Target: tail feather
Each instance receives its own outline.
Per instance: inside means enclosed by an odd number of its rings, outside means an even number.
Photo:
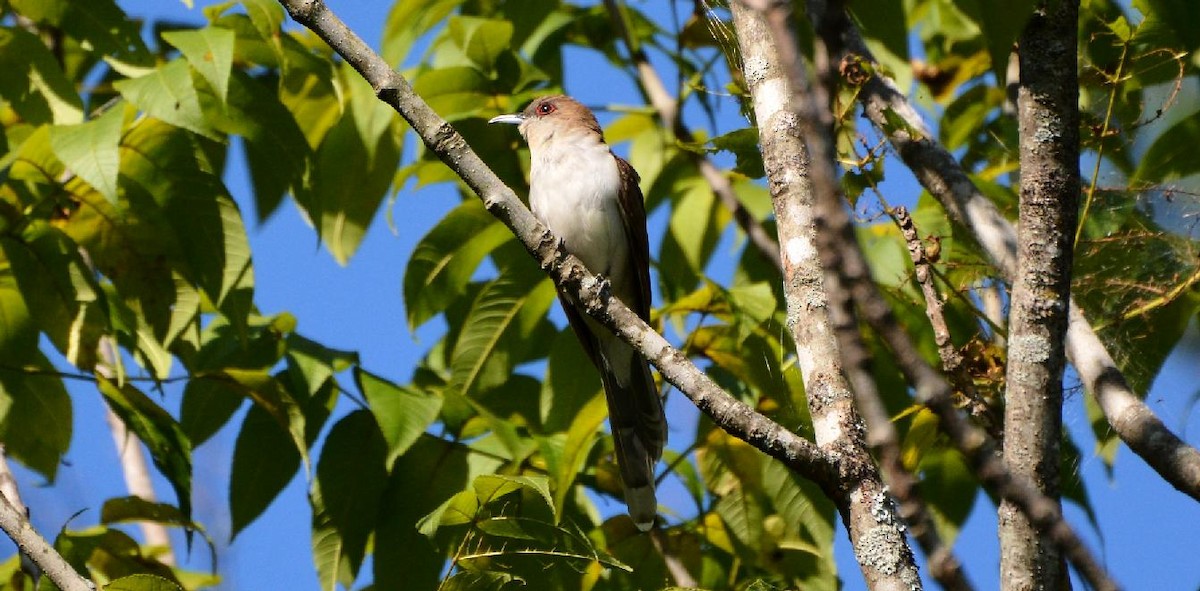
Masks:
[[[666,437],[666,423],[661,399],[646,361],[630,347],[619,340],[614,339],[601,348],[603,367],[601,371],[608,405],[616,455],[623,482],[625,498],[630,516],[641,532],[652,528],[657,515],[657,501],[655,491],[655,467],[661,457]]]

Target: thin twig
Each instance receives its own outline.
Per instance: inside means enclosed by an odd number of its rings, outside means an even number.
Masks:
[[[930,321],[943,370],[950,377],[956,390],[963,394],[968,412],[979,421],[994,439],[1000,440],[1000,426],[986,402],[975,387],[973,379],[963,364],[963,357],[954,346],[944,314],[944,302],[934,284],[932,266],[913,220],[906,207],[898,206],[893,211],[897,223],[905,240],[914,268],[915,278],[921,288],[926,304],[926,314]]]

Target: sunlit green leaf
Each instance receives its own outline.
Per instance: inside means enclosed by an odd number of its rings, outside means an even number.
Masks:
[[[227,29],[209,26],[202,29],[169,31],[163,33],[163,39],[180,50],[193,68],[202,75],[217,92],[217,97],[224,102],[227,93],[235,40],[235,34]]]
[[[513,25],[507,21],[464,16],[455,16],[450,18],[447,28],[450,36],[471,62],[486,71],[493,67],[499,55],[509,47],[513,34]]]
[[[153,575],[145,574],[135,574],[123,577],[112,581],[104,586],[105,591],[182,591],[181,587],[170,580]]]
[[[198,96],[192,80],[191,70],[184,59],[176,59],[139,78],[120,80],[114,83],[115,88],[131,103],[143,111],[163,121],[213,139],[220,138],[210,122],[205,118],[201,110]]]
[[[385,21],[381,54],[393,66],[399,66],[406,61],[414,42],[451,13],[464,0],[401,0],[394,3]]]
[[[124,119],[124,105],[119,102],[98,118],[83,124],[52,127],[50,133],[51,145],[57,157],[72,171],[99,191],[111,202],[117,202],[117,181],[119,166],[118,144]]]
[[[386,463],[390,467],[398,456],[405,453],[434,421],[437,417],[442,405],[441,397],[414,389],[401,387],[361,369],[356,369],[355,376],[360,389],[366,398],[381,430],[388,447]]]

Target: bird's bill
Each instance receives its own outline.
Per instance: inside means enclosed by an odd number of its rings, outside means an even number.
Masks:
[[[526,119],[520,114],[507,114],[503,115],[497,116],[488,121],[489,124],[501,123],[519,125]]]

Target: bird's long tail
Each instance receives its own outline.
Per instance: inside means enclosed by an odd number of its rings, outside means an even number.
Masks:
[[[650,371],[649,364],[627,344],[613,337],[601,347],[603,364],[601,372],[608,405],[616,455],[623,482],[625,498],[630,516],[640,531],[647,531],[652,528],[657,515],[657,501],[655,491],[655,467],[661,457],[666,437],[666,424],[662,402]]]

